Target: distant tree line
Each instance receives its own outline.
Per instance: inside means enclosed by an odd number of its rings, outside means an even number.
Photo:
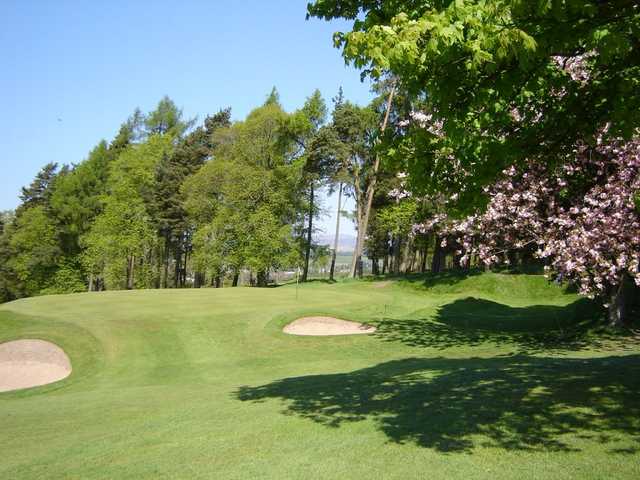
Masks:
[[[333,279],[341,216],[349,216],[358,233],[349,275],[362,276],[362,256],[371,258],[373,274],[393,274],[450,268],[544,266],[548,279],[568,284],[607,307],[611,325],[630,325],[640,279],[640,22],[634,1],[532,2],[490,0],[483,2],[316,0],[306,7],[310,17],[353,20],[352,30],[334,36],[345,58],[373,81],[374,100],[367,106],[356,105],[337,94],[330,112],[317,91],[294,113],[284,112],[275,91],[243,121],[231,122],[229,109],[218,112],[196,128],[167,97],[150,114],[134,113],[111,143],[101,142],[84,162],[74,167],[47,165],[21,194],[22,203],[15,212],[3,214],[0,225],[0,295],[5,299],[50,292],[122,288],[153,288],[237,284],[241,273],[249,272],[251,285],[267,285],[271,271],[301,266],[303,281],[309,279],[309,265],[326,256],[326,249],[312,242],[316,218],[322,213],[317,194],[322,187],[336,192],[339,201],[329,273]],[[355,211],[343,212],[344,197],[353,199]]]
[[[114,289],[167,288],[238,285],[242,272],[248,273],[251,285],[265,286],[276,269],[300,268],[302,282],[309,278],[310,264],[328,263],[333,278],[341,217],[352,217],[358,228],[358,242],[350,274],[362,275],[361,256],[366,253],[373,261],[375,274],[425,269],[428,238],[413,239],[412,224],[419,218],[422,206],[415,202],[398,204],[389,194],[400,182],[392,164],[382,164],[378,157],[385,119],[395,121],[402,106],[399,95],[390,95],[390,84],[380,83],[378,97],[364,108],[344,99],[341,90],[333,100],[331,113],[318,91],[313,93],[299,110],[289,113],[281,107],[276,89],[242,121],[232,121],[229,107],[205,118],[201,125],[186,117],[170,98],[164,97],[153,111],[145,114],[138,109],[125,121],[112,141],[102,141],[77,165],[46,164],[22,191],[18,209],[0,215],[0,301],[33,295]],[[339,201],[334,248],[314,243],[315,220],[323,213],[318,194],[323,188],[336,193]],[[352,215],[344,211],[344,198],[353,197],[356,208]]]

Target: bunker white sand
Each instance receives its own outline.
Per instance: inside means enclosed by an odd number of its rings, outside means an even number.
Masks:
[[[58,346],[48,341],[33,339],[25,339],[0,343],[0,392],[9,391],[43,385],[55,382],[65,378],[70,375],[72,369],[70,361],[65,352]]]
[[[297,319],[284,327],[283,332],[294,335],[319,336],[343,335],[366,334],[375,332],[376,328],[372,326],[356,322],[343,320],[332,317],[320,316],[306,317]]]

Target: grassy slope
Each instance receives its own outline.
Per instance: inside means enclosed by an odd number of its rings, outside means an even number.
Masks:
[[[296,300],[295,287],[112,292],[34,298],[0,305],[0,341],[23,337],[52,339],[69,351],[75,370],[67,380],[48,386],[0,395],[0,478],[364,478],[499,479],[640,478],[640,347],[612,339],[595,343],[575,322],[589,317],[592,307],[547,285],[542,278],[487,274],[461,280],[454,277],[425,282],[416,279],[379,288],[368,282],[314,283],[301,287]],[[286,336],[279,331],[285,323],[303,314],[327,314],[379,324],[379,332],[373,336],[311,338]]]

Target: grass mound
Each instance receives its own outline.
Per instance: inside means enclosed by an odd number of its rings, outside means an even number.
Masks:
[[[540,300],[546,302],[563,299],[574,298],[567,295],[566,288],[548,280],[542,275],[516,274],[473,271],[469,272],[457,271],[450,271],[439,274],[413,275],[399,282],[402,286],[428,291],[434,294],[446,295],[451,294],[464,294],[468,296],[475,296],[521,300],[528,302]]]

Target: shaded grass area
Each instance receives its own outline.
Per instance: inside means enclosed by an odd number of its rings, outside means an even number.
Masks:
[[[392,478],[501,479],[640,478],[640,348],[637,337],[618,335],[600,328],[600,311],[589,302],[567,293],[539,276],[487,273],[468,276],[395,278],[380,282],[341,280],[333,284],[322,282],[265,289],[238,288],[94,293],[25,299],[0,306],[0,341],[32,337],[55,341],[69,352],[74,369],[70,378],[49,386],[0,394],[0,478]],[[378,325],[375,335],[344,337],[298,337],[282,334],[282,326],[298,317],[323,314]]]
[[[544,353],[574,351],[602,348],[615,348],[621,351],[636,351],[640,344],[634,332],[612,330],[603,325],[603,311],[588,299],[579,299],[568,305],[538,305],[513,307],[490,300],[468,297],[438,307],[434,315],[425,317],[418,313],[408,318],[398,318],[384,317],[377,322],[377,336],[386,342],[401,342],[410,346],[443,350],[455,347],[475,347],[486,344],[491,344],[497,347],[510,347],[521,353]]]
[[[287,404],[284,413],[298,415],[334,429],[347,422],[356,422],[370,417],[392,442],[410,442],[442,452],[471,452],[477,445],[496,447],[508,450],[547,451],[577,451],[581,450],[568,435],[573,434],[602,443],[612,443],[610,451],[632,455],[640,451],[640,403],[638,399],[640,355],[584,359],[540,358],[521,355],[495,359],[477,358],[462,359],[430,358],[412,358],[390,361],[347,373],[288,378],[257,387],[241,387],[237,395],[240,400],[257,402],[276,398]]]

